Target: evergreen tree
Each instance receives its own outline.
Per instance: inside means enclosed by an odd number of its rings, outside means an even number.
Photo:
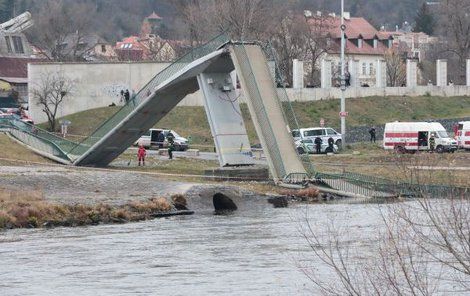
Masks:
[[[429,35],[432,35],[434,31],[435,21],[434,17],[431,12],[430,12],[426,3],[423,3],[421,7],[418,11],[415,18],[415,25],[413,29],[414,32],[423,32]]]

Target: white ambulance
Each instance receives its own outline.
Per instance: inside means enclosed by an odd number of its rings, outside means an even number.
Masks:
[[[470,121],[464,121],[458,123],[457,139],[459,147],[468,150],[470,150]]]
[[[394,122],[385,124],[383,147],[387,150],[395,149],[396,151],[404,153],[405,152],[426,151],[431,149],[429,144],[431,137],[434,137],[435,147],[434,145],[435,151],[440,153],[445,152],[453,152],[457,150],[457,141],[449,137],[444,127],[439,122]]]

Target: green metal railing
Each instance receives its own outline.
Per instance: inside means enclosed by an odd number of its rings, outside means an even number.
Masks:
[[[259,90],[245,46],[242,42],[232,45],[234,50],[239,58],[238,61],[239,65],[242,69],[242,73],[249,73],[248,76],[244,78],[246,90],[243,91],[250,93],[251,102],[258,119],[258,123],[260,126],[260,130],[266,143],[264,149],[269,151],[272,162],[276,172],[282,179],[286,174],[286,170],[283,164],[280,151],[274,135],[273,129],[270,123],[269,117],[262,99],[260,90]]]
[[[14,116],[0,117],[0,129],[7,131],[18,140],[27,145],[35,149],[50,155],[62,159],[65,163],[69,163],[73,160],[67,155],[66,151],[77,145],[77,143],[64,139],[56,135],[46,131],[36,126],[23,122]]]

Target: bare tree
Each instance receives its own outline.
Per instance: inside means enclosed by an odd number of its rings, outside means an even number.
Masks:
[[[36,84],[32,86],[31,91],[32,98],[35,100],[37,105],[41,107],[43,112],[47,115],[49,130],[52,131],[56,131],[56,117],[59,106],[69,97],[74,88],[74,82],[62,73],[56,72],[48,72],[42,74],[40,79]]]
[[[83,44],[85,37],[91,32],[92,26],[92,22],[96,15],[96,7],[90,3],[86,2],[71,2],[63,0],[47,0],[41,7],[39,12],[35,15],[35,25],[32,29],[31,38],[33,44],[40,49],[45,57],[52,60],[62,61],[69,60],[76,61],[81,59],[81,55],[85,50],[84,46],[95,46]]]
[[[435,186],[443,176],[435,169],[443,159],[430,154],[412,155],[397,155],[396,162],[401,171],[400,176],[403,180],[415,185],[409,189],[419,198],[406,202],[400,201],[386,205],[378,205],[378,215],[369,215],[370,222],[377,221],[376,237],[367,236],[365,240],[374,242],[369,249],[360,249],[360,242],[365,242],[362,237],[351,239],[348,228],[338,229],[338,225],[331,221],[325,221],[326,226],[320,228],[307,217],[303,224],[302,233],[313,253],[334,276],[326,277],[324,272],[319,274],[317,269],[303,268],[304,272],[312,281],[317,289],[324,295],[422,295],[468,293],[470,289],[470,189],[459,187],[452,180],[458,180],[447,172],[447,186]],[[323,233],[317,229],[327,229]]]
[[[394,50],[389,50],[385,53],[384,57],[386,64],[387,81],[388,85],[394,87],[403,86],[406,82],[406,66],[402,56],[400,55],[398,51]]]

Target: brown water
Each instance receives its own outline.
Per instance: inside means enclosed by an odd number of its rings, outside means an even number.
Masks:
[[[0,295],[176,295],[303,295],[312,294],[312,285],[299,269],[297,264],[308,262],[314,266],[321,267],[312,254],[298,230],[305,218],[306,210],[313,224],[326,225],[329,220],[339,224],[347,222],[350,235],[361,242],[361,248],[368,248],[374,244],[374,234],[379,223],[377,205],[362,205],[331,204],[327,205],[299,205],[282,209],[275,209],[267,206],[248,208],[230,215],[214,215],[210,212],[196,214],[192,216],[177,217],[120,225],[110,225],[42,230],[9,230],[0,234]]]

